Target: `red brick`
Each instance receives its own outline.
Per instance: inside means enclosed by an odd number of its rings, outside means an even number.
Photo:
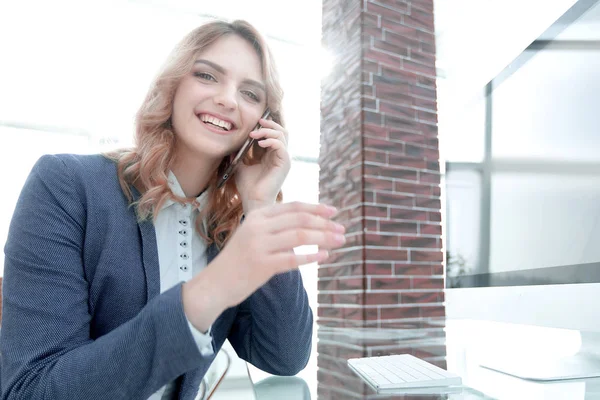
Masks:
[[[427,158],[426,160],[426,169],[432,171],[436,173],[436,174],[440,172],[440,166],[439,161],[427,161]]]
[[[415,262],[443,262],[443,255],[441,251],[426,251],[410,250],[410,261]]]
[[[437,238],[426,237],[408,236],[404,236],[400,237],[400,247],[407,248],[432,248],[436,249],[440,248]]]
[[[429,0],[411,0],[411,9],[417,9],[433,14],[434,12],[434,6],[433,1]]]
[[[393,21],[402,21],[402,17],[409,11],[407,10],[403,10],[394,8],[394,9],[384,7],[380,5],[376,4],[371,1],[367,0],[366,7],[367,12],[378,15],[383,16],[387,19]]]
[[[389,19],[382,15],[381,22],[381,26],[384,30],[385,39],[388,39],[388,32],[398,35],[402,37],[411,38],[418,40],[419,38],[419,32],[416,28],[408,26],[404,24],[400,21],[393,21]]]
[[[428,212],[428,220],[434,222],[441,222],[441,212]]]
[[[417,116],[419,121],[425,121],[430,122],[435,124],[438,122],[437,118],[437,114],[436,112],[432,112],[420,110],[417,111]]]
[[[362,100],[363,104],[362,105],[364,110],[378,111],[377,105],[377,101],[374,99],[363,97]]]
[[[402,58],[398,55],[392,55],[386,52],[382,51],[372,48],[365,49],[364,58],[371,61],[376,61],[382,64],[398,67],[403,65]]]
[[[379,111],[388,115],[393,115],[393,116],[410,120],[417,120],[417,110],[413,109],[413,108],[385,101],[380,101],[380,106]]]
[[[394,187],[394,192],[405,193],[409,193],[419,195],[430,195],[432,191],[432,187],[428,185],[422,184],[416,184],[405,182],[395,182]]]
[[[403,290],[410,289],[411,285],[411,279],[407,278],[393,277],[395,278],[387,277],[388,278],[380,277],[370,277],[370,290]]]
[[[366,27],[380,27],[380,16],[378,15],[367,12],[363,12],[362,15],[362,21],[361,21],[363,28]]]
[[[377,260],[386,261],[400,261],[408,259],[408,252],[404,250],[391,249],[369,248],[365,248],[364,251],[364,256],[366,260],[373,261]]]
[[[420,315],[420,307],[395,307],[393,308],[381,308],[380,312],[381,314],[381,320],[397,319],[418,318]]]
[[[368,72],[374,73],[375,74],[379,74],[380,72],[380,67],[379,63],[366,60],[362,60],[362,70]]]
[[[428,100],[432,100],[436,98],[436,93],[435,89],[425,87],[421,86],[411,86],[410,91],[410,93],[414,95],[417,99],[419,97],[424,98]],[[412,61],[406,60],[406,62],[410,62]],[[415,64],[418,65],[423,66],[420,64]],[[436,76],[434,75],[428,75],[431,76]]]
[[[384,118],[384,125],[391,129],[400,129],[404,130],[417,131],[419,127],[419,123],[414,119],[399,117],[393,115],[385,114],[383,120]]]
[[[366,175],[365,178],[365,189],[369,190],[384,191],[388,191],[390,192],[394,190],[394,181],[387,179],[382,179],[375,177]]]
[[[342,277],[332,279],[318,279],[318,290],[337,290],[341,291],[346,290],[360,290],[364,288],[364,283],[363,278],[358,278],[354,277],[350,278]]]
[[[408,57],[409,53],[409,48],[393,44],[383,40],[373,39],[373,48],[390,53],[396,56]]]
[[[365,163],[364,170],[366,175],[383,177],[397,179],[417,181],[417,171],[406,169],[404,168],[393,166],[376,165]]]
[[[386,151],[398,153],[404,153],[404,143],[397,143],[386,140],[377,139],[368,137],[364,137],[365,150],[369,150],[369,149],[382,151]]]
[[[434,28],[433,19],[433,15],[430,13],[426,13],[422,12],[417,9],[411,11],[411,15],[405,15],[403,19],[405,25],[413,27],[431,32],[432,32]]]
[[[388,66],[381,66],[381,74],[375,74],[375,76],[383,78],[382,82],[395,83],[403,83],[411,85],[416,85],[421,77],[421,76],[409,71],[407,71],[401,68],[396,68]]]
[[[365,221],[365,224],[366,232],[379,232],[379,221],[377,220],[371,220],[369,219]]]
[[[372,137],[377,139],[388,140],[388,129],[385,127],[380,125],[368,124],[363,121],[363,127],[362,125],[363,132],[363,136],[368,137]]]
[[[365,266],[365,275],[380,275],[389,276],[393,275],[394,270],[391,263],[381,263],[367,262]]]
[[[421,42],[420,43],[420,51],[427,54],[431,54],[435,55],[436,49],[435,43]]]
[[[421,222],[419,229],[419,233],[423,234],[434,235],[441,235],[442,233],[442,229],[441,225],[430,225],[422,223]]]
[[[412,289],[437,289],[444,290],[444,282],[443,278],[412,278]]]
[[[388,218],[388,207],[384,206],[373,206],[365,205],[364,208],[365,216],[367,217]]]
[[[410,60],[403,60],[402,65],[404,69],[420,74],[422,74],[431,77],[436,77],[436,70],[435,65],[427,65],[423,64]]]
[[[414,105],[417,107],[426,109],[437,112],[437,104],[435,100],[429,99],[424,99],[419,97],[415,97],[414,100]]]
[[[364,161],[367,162],[386,164],[388,163],[388,153],[382,151],[368,150],[364,150]]]
[[[363,222],[361,221],[354,221],[356,222],[347,223],[344,221],[343,225],[345,226],[346,230],[346,235],[363,231]],[[338,222],[342,222],[343,221],[337,220]]]
[[[440,292],[436,291],[430,292],[413,292],[403,291],[400,295],[401,303],[405,304],[408,303],[420,304],[425,303],[438,303],[442,301],[441,299]]]
[[[418,233],[418,223],[406,222],[384,221],[379,221],[379,228],[381,232],[405,233],[414,234]]]
[[[435,65],[435,55],[426,53],[419,51],[420,46],[416,46],[416,48],[410,50],[409,59],[414,62],[426,65]],[[431,77],[423,77],[423,80],[418,83],[428,86],[435,87],[435,79]]]
[[[329,257],[326,261],[328,264],[341,263],[357,262],[362,260],[362,252],[358,249],[339,249],[337,250],[331,251]]]
[[[419,171],[419,182],[425,183],[436,184],[440,184],[440,174],[438,173],[433,173],[429,172]]]
[[[381,205],[401,206],[410,207],[415,207],[415,199],[414,197],[401,194],[377,192],[376,195],[376,202]]]
[[[370,246],[386,247],[399,248],[399,236],[393,235],[387,235],[367,233],[365,236],[365,245]]]
[[[416,197],[415,202],[416,200],[416,206],[422,208],[428,208],[438,210],[442,209],[441,208],[441,204],[440,200],[435,198],[421,197]]]
[[[362,261],[353,264],[337,266],[322,267],[318,268],[318,278],[324,278],[341,277],[356,276],[363,275],[363,265]]]
[[[409,6],[408,1],[402,0],[375,0],[375,3],[378,3],[385,7],[398,11],[402,13],[408,13],[410,9]]]
[[[417,221],[427,221],[427,212],[416,210],[401,208],[395,208],[391,207],[390,210],[390,219],[394,220]]]
[[[423,159],[418,157],[414,157],[398,155],[390,155],[389,160],[390,165],[408,167],[418,169],[425,169],[427,166],[427,162]]]
[[[441,306],[437,307],[422,307],[421,310],[421,315],[419,315],[423,318],[432,318],[445,317],[445,308],[444,306]]]
[[[397,292],[383,293],[371,293],[367,292],[363,295],[365,295],[365,305],[371,306],[376,305],[388,305],[399,304],[399,296]]]
[[[348,320],[363,320],[364,314],[370,311],[367,309],[356,307],[346,308],[348,307],[330,307],[322,305],[318,307],[318,317],[329,318],[338,318]],[[370,314],[373,314],[372,310]],[[375,319],[377,316],[375,313]]]
[[[414,101],[411,93],[413,90],[409,84],[397,82],[391,83],[382,81],[380,76],[374,76],[374,84],[375,88],[374,92],[377,98],[381,101],[387,101],[396,105],[400,104],[413,105]]]
[[[417,84],[421,86],[425,86],[429,88],[434,89],[436,88],[436,82],[435,78],[428,77],[420,75],[417,78]]]
[[[394,270],[394,274],[400,276],[429,276],[433,275],[433,269],[431,265],[418,265],[412,264],[396,263]]]
[[[363,110],[362,113],[362,118],[365,124],[383,125],[383,115],[377,112]]]
[[[382,191],[393,191],[394,185],[394,181],[387,179],[382,179],[375,177],[369,176],[365,176],[365,180],[364,185],[365,189],[371,190]]]

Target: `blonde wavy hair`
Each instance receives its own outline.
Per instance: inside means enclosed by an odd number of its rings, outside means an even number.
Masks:
[[[283,126],[283,120],[281,106],[283,93],[271,52],[265,40],[255,28],[246,21],[238,20],[233,22],[213,21],[200,26],[191,32],[175,47],[160,73],[152,84],[135,118],[135,144],[133,148],[115,150],[104,155],[116,162],[119,182],[122,189],[131,204],[135,206],[139,220],[155,219],[157,212],[167,199],[192,204],[195,208],[199,207],[194,198],[181,198],[174,195],[168,186],[168,173],[174,161],[174,151],[177,138],[171,125],[174,95],[182,78],[189,74],[198,55],[225,35],[235,34],[245,39],[253,46],[261,62],[262,72],[267,92],[267,105],[271,111],[271,119]],[[209,198],[196,221],[196,229],[210,244],[214,242],[220,247],[224,245],[240,222],[243,212],[240,196],[235,183],[235,179],[229,179],[221,189],[216,188],[217,180],[230,163],[230,156],[225,156],[218,167],[217,172],[209,181]],[[247,165],[258,164],[266,151],[255,143],[243,161]],[[140,198],[134,201],[131,185],[142,194]],[[202,221],[206,221],[207,231],[202,230]],[[282,201],[282,193],[278,192],[277,201]]]

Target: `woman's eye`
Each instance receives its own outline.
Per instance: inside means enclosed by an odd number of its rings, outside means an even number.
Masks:
[[[216,81],[216,79],[210,74],[202,72],[195,72],[194,75],[204,80],[212,81]]]
[[[254,101],[259,102],[260,100],[260,98],[254,93],[250,91],[243,91],[243,93]]]

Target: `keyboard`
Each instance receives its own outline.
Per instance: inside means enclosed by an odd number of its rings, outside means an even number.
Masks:
[[[354,371],[379,392],[392,390],[449,386],[454,386],[461,385],[462,381],[460,377],[434,365],[408,354],[349,359],[348,364]]]

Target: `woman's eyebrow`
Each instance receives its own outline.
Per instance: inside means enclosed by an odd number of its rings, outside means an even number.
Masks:
[[[226,75],[226,70],[221,66],[211,61],[203,59],[199,59],[195,61],[195,64],[204,64],[209,66],[218,72],[224,75]],[[245,79],[244,78],[243,83],[253,86],[265,92],[266,92],[266,88],[264,84],[258,81],[251,79]]]

